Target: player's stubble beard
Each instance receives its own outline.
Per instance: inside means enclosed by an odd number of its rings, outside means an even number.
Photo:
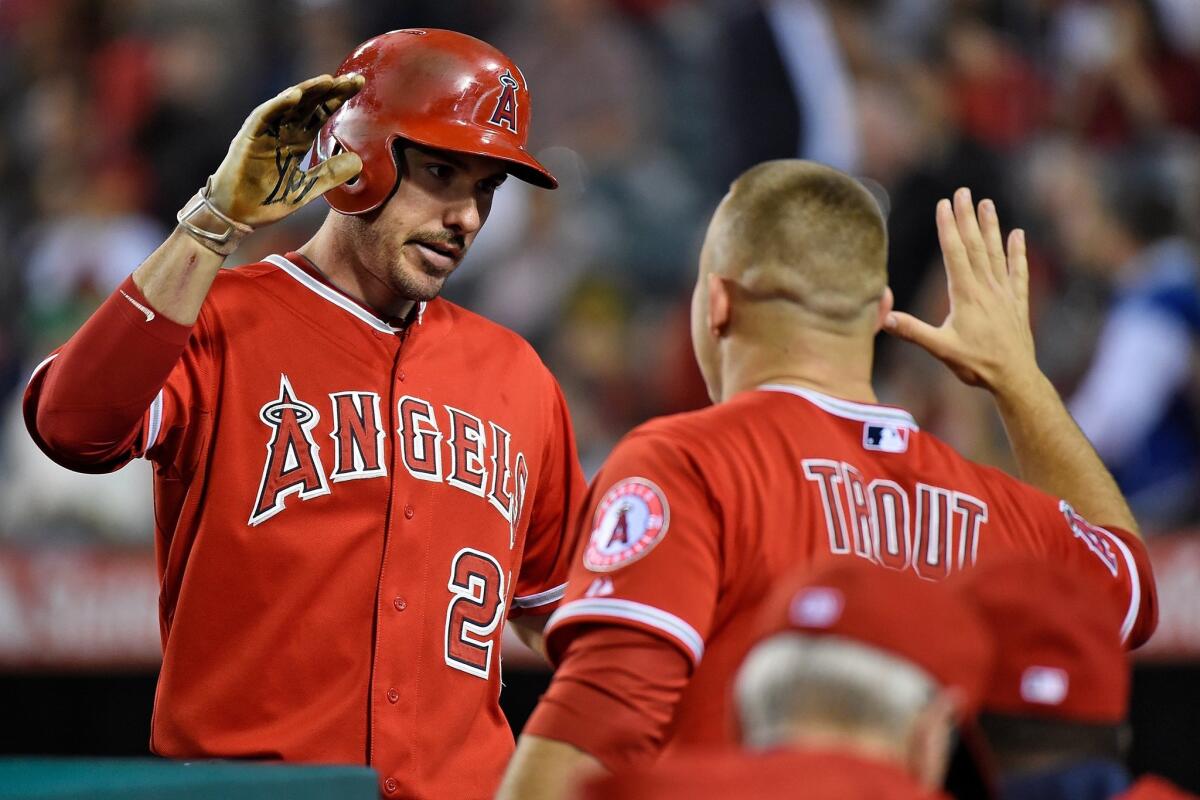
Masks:
[[[410,242],[457,246],[465,257],[468,244],[463,238],[446,231],[413,231],[403,240],[378,229],[369,215],[366,219],[357,218],[349,222],[359,263],[372,280],[381,284],[398,299],[425,302],[436,298],[440,293],[446,280],[461,261],[461,257],[449,271],[440,274],[426,265]]]

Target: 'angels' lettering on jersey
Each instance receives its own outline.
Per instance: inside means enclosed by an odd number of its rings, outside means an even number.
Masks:
[[[973,565],[977,557],[980,529],[988,520],[988,503],[963,492],[919,482],[915,486],[915,494],[908,492],[894,481],[878,478],[866,483],[860,470],[846,461],[827,459],[806,459],[801,462],[806,479],[817,484],[827,529],[829,550],[834,555],[854,555],[898,572],[909,568],[925,579],[944,579],[954,570]]]
[[[281,375],[278,396],[262,406],[258,417],[269,429],[263,471],[248,525],[257,526],[285,509],[288,496],[295,495],[303,501],[332,493],[330,483],[388,477],[384,445],[387,436],[381,412],[381,396],[371,391],[346,391],[329,393],[331,431],[334,453],[332,473],[327,473],[314,430],[322,420],[319,408],[299,398],[286,375]],[[529,476],[525,455],[512,447],[510,432],[498,424],[449,405],[438,407],[423,398],[406,395],[397,402],[396,444],[406,471],[413,479],[443,483],[485,500],[510,525],[510,548],[515,544],[515,534],[524,504]]]

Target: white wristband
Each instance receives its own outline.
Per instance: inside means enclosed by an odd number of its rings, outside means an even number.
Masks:
[[[177,215],[177,222],[185,231],[207,248],[220,255],[227,256],[233,252],[247,235],[252,232],[253,228],[230,218],[214,206],[208,197],[211,180],[211,175],[204,188],[197,192],[180,210]],[[225,229],[219,233],[198,227],[189,220],[203,209],[226,225]]]

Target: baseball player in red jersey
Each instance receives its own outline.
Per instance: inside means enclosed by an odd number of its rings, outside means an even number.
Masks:
[[[596,779],[582,793],[589,800],[747,800],[799,796],[812,799],[877,798],[884,800],[945,800],[939,789],[949,764],[955,727],[977,711],[993,666],[994,644],[983,615],[944,582],[922,581],[910,572],[879,571],[866,562],[845,559],[783,579],[767,605],[757,643],[737,672],[736,701],[743,726],[744,747],[665,758],[658,764]]]
[[[1130,733],[1125,724],[1129,701],[1131,668],[1117,631],[1122,613],[1079,576],[1028,556],[983,566],[966,578],[964,590],[987,622],[997,646],[997,658],[983,695],[980,725],[992,752],[999,776],[999,800],[1016,800],[1034,797],[1044,800],[1149,800],[1193,797],[1162,779],[1150,776],[1134,782],[1125,765]]]
[[[547,626],[547,647],[559,670],[524,732],[500,792],[503,798],[561,797],[580,768],[617,770],[653,759],[665,747],[727,742],[733,733],[727,687],[747,644],[746,614],[776,577],[799,564],[848,558],[937,581],[1010,552],[1034,553],[1067,569],[1096,575],[1124,609],[1122,635],[1130,647],[1146,640],[1156,621],[1155,587],[1134,520],[1117,487],[1037,366],[1028,319],[1027,270],[1022,232],[1011,234],[1006,255],[994,206],[986,200],[976,210],[967,189],[938,204],[936,219],[949,281],[951,313],[938,329],[894,310],[886,282],[884,221],[875,201],[859,183],[835,170],[802,161],[761,164],[739,177],[718,208],[706,236],[692,308],[693,344],[715,406],[649,422],[625,437],[595,479],[585,505],[567,596]],[[969,461],[921,430],[906,411],[877,404],[871,384],[873,337],[882,329],[920,344],[948,364],[962,379],[993,393],[1027,484]]]
[[[80,471],[108,472],[139,456],[156,464],[156,532],[163,654],[150,747],[164,756],[256,758],[368,764],[378,768],[384,795],[412,798],[480,798],[492,795],[513,741],[500,707],[500,639],[507,618],[536,641],[546,615],[561,599],[567,565],[563,536],[584,491],[565,402],[552,376],[520,337],[437,296],[488,216],[494,193],[508,173],[550,189],[555,180],[525,149],[531,101],[520,70],[503,53],[469,36],[439,30],[404,30],[359,45],[334,76],[320,76],[288,89],[253,112],[204,190],[180,211],[180,225],[66,345],[40,365],[26,390],[25,413],[32,436],[58,462]],[[241,235],[283,217],[323,192],[333,208],[316,235],[296,251],[230,270],[219,269]]]

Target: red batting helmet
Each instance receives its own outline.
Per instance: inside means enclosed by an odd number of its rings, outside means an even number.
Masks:
[[[398,179],[393,145],[397,138],[424,146],[505,160],[512,174],[539,187],[556,188],[556,178],[525,150],[531,113],[529,91],[519,67],[500,51],[476,38],[452,31],[432,29],[407,29],[382,34],[358,46],[338,69],[337,75],[354,72],[364,75],[365,85],[324,124],[316,143],[317,160],[324,160],[343,149],[357,154],[364,164],[359,177],[324,194],[332,208],[347,214],[361,214],[379,207],[390,195]]]

